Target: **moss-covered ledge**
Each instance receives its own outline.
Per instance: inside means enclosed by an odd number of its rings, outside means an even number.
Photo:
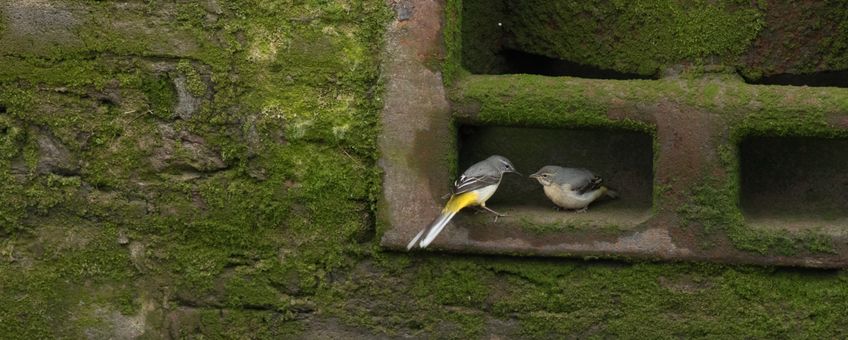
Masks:
[[[654,136],[654,215],[637,227],[617,228],[611,225],[562,223],[531,224],[524,230],[559,230],[557,237],[545,236],[553,248],[564,245],[563,254],[581,254],[580,249],[593,249],[606,255],[629,254],[634,250],[623,246],[597,247],[598,242],[612,244],[627,239],[630,245],[639,243],[639,235],[662,230],[669,238],[642,239],[646,243],[635,246],[637,254],[664,257],[710,259],[726,261],[830,267],[846,265],[848,256],[844,233],[846,219],[839,212],[832,212],[836,217],[820,219],[812,214],[788,222],[749,214],[740,209],[739,143],[754,136],[823,138],[825,142],[848,136],[848,89],[749,85],[733,74],[695,72],[660,80],[602,80],[524,75],[468,76],[457,82],[450,93],[455,120],[460,124],[480,126],[510,126],[560,128],[622,129],[651,132]],[[467,225],[481,225],[475,228],[504,229],[473,216]],[[581,241],[597,246],[585,248],[575,247]],[[525,222],[508,223],[520,228]],[[510,237],[515,238],[517,232],[509,231]]]
[[[722,73],[696,73],[656,80],[608,80],[528,75],[472,75],[462,78],[450,91],[456,118],[460,120],[491,124],[579,125],[606,126],[611,120],[626,119],[649,122],[654,120],[644,114],[653,106],[669,103],[704,109],[720,115],[731,123],[729,127],[749,131],[778,132],[790,127],[803,129],[800,133],[829,135],[848,126],[839,118],[848,115],[848,89],[783,86],[749,85],[736,76]],[[625,108],[632,110],[623,116],[618,110]]]

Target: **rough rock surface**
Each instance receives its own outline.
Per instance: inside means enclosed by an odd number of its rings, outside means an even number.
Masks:
[[[387,24],[402,30],[419,21],[432,26],[422,41],[440,43],[442,9],[456,19],[457,1],[409,1],[393,12],[399,1],[148,1],[0,0],[0,238],[0,338],[271,338],[626,338],[638,334],[647,338],[731,337],[754,338],[807,337],[846,338],[848,293],[846,272],[688,263],[666,263],[495,256],[396,253],[379,247],[380,221],[375,215],[382,184],[377,151],[385,81],[382,53]],[[173,79],[191,72],[177,65],[190,65],[208,86],[205,93],[187,77],[186,88],[204,99],[199,109],[181,117],[173,111],[180,101]],[[439,79],[439,64],[447,58],[438,52],[413,56],[428,63],[431,79]],[[52,164],[53,171],[38,173],[39,162]],[[417,138],[426,139],[429,132],[422,128]],[[764,107],[775,98],[758,98]]]

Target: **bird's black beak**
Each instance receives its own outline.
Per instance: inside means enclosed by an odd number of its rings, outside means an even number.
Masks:
[[[533,173],[535,174],[531,174],[529,177],[529,178],[533,178],[535,179],[539,177],[539,174],[537,173]]]
[[[524,176],[522,174],[517,171],[514,170],[512,171],[511,172],[516,174],[520,176]]]

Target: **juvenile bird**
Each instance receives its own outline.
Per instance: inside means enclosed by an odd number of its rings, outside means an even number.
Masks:
[[[601,197],[606,195],[612,198],[618,197],[618,193],[602,185],[602,179],[588,170],[580,168],[567,168],[551,165],[542,167],[539,171],[529,176],[538,181],[543,187],[546,196],[558,206],[565,209],[578,209],[577,212],[586,212],[589,204]]]
[[[437,236],[454,216],[462,209],[468,206],[477,205],[496,215],[496,219],[505,215],[486,207],[485,203],[496,191],[504,173],[517,173],[512,163],[502,156],[494,155],[473,165],[466,170],[454,184],[454,192],[437,218],[428,226],[422,230],[408,243],[407,250],[411,249],[417,245],[423,248],[427,247]]]

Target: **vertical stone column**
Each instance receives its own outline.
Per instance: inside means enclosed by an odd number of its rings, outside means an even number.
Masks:
[[[393,232],[384,234],[381,242],[399,244],[411,238],[438,213],[437,198],[448,192],[447,184],[450,177],[451,161],[453,139],[449,107],[440,71],[434,67],[444,54],[441,45],[444,2],[436,0],[415,1],[403,0],[394,4],[396,16],[388,28],[385,61],[383,66],[386,89],[384,94],[385,104],[382,114],[382,132],[379,139],[381,156],[379,163],[383,171],[383,194],[380,200],[378,224],[382,230],[391,225]]]

